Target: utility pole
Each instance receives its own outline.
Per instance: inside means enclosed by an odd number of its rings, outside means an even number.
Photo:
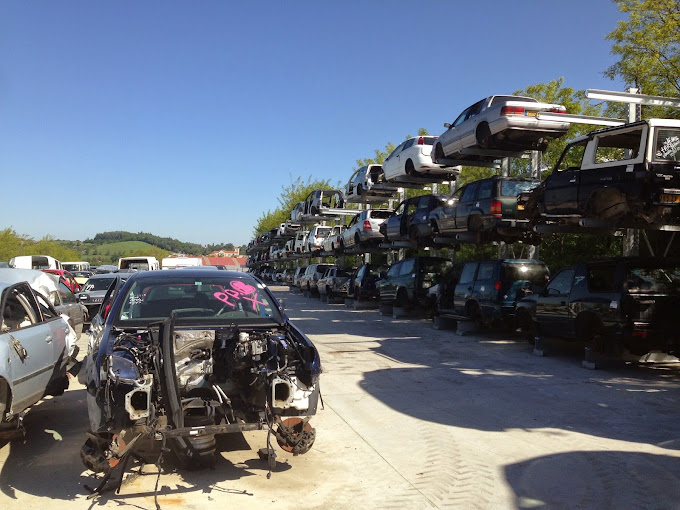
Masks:
[[[622,256],[639,256],[640,231],[637,229],[627,229],[623,239]],[[628,122],[635,122],[641,120],[641,104],[629,103],[628,108]],[[630,87],[627,92],[635,94],[639,94],[641,89]]]
[[[542,153],[539,151],[531,151],[531,178],[537,179],[541,179]],[[533,246],[529,245],[528,248],[527,258],[535,260],[539,260],[539,246]]]

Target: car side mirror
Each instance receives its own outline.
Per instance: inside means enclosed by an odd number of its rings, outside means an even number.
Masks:
[[[448,129],[452,127],[453,126],[449,123],[444,123],[444,127]]]
[[[560,295],[560,291],[558,289],[554,288],[548,288],[547,291],[547,295],[552,296],[556,296]]]

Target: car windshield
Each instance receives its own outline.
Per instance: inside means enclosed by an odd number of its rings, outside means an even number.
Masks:
[[[629,292],[671,292],[676,293],[680,292],[680,267],[639,267],[633,266],[628,268],[627,279],[627,285]]]
[[[532,189],[536,187],[540,184],[540,181],[502,181],[501,186],[501,196],[517,196],[521,193]]]
[[[111,283],[116,279],[114,278],[92,278],[87,281],[83,287],[82,292],[106,291],[110,287]]]
[[[502,279],[508,281],[526,281],[533,285],[544,286],[549,275],[547,267],[541,264],[508,263],[504,263],[502,266]]]
[[[135,281],[128,288],[124,296],[118,299],[121,304],[114,322],[118,326],[146,324],[169,317],[174,312],[180,320],[197,320],[206,321],[244,319],[260,319],[273,318],[278,321],[280,317],[276,305],[263,286],[253,279],[210,274],[210,276],[167,276],[163,275],[153,278],[142,278]]]

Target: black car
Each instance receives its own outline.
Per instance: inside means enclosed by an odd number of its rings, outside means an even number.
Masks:
[[[134,273],[106,273],[92,275],[83,286],[78,296],[81,304],[87,308],[88,316],[89,319],[93,318],[98,312],[105,295],[109,288],[116,280],[121,279],[124,281]]]
[[[431,257],[415,257],[405,259],[395,263],[390,267],[385,276],[379,283],[379,299],[381,305],[396,306],[406,310],[411,310],[417,308],[430,311],[433,305],[428,290],[438,283],[441,276],[453,265],[452,261],[443,258]]]
[[[80,454],[86,467],[96,472],[107,472],[119,462],[123,464],[130,455],[154,462],[160,459],[163,444],[172,449],[182,464],[192,467],[211,465],[215,460],[216,435],[254,430],[270,430],[283,449],[294,454],[305,453],[313,445],[315,434],[307,419],[316,412],[321,366],[318,352],[310,340],[290,322],[275,298],[261,281],[243,272],[190,270],[141,272],[132,275],[125,284],[111,287],[104,299],[101,310],[92,323],[93,336],[91,353],[86,357],[86,381],[90,431]]]
[[[548,231],[576,225],[581,228],[598,227],[674,230],[680,228],[680,120],[651,119],[644,121],[595,131],[571,142],[565,149],[552,172],[538,188],[520,201],[525,203],[525,214],[535,224]]]
[[[531,337],[543,335],[588,341],[596,350],[604,350],[607,343],[617,350],[624,348],[637,355],[645,354],[654,348],[680,354],[680,333],[678,315],[680,308],[680,261],[671,259],[628,257],[618,257],[588,262],[564,268],[552,278],[543,291],[526,297],[517,304],[517,323],[531,333]]]
[[[439,300],[438,313],[442,317],[458,319],[471,319],[481,324],[500,319],[512,325],[516,304],[529,292],[545,285],[550,273],[544,262],[530,259],[499,259],[466,262],[463,266],[458,280],[449,293],[444,293]]]
[[[357,301],[374,301],[379,299],[379,291],[378,284],[379,280],[385,276],[387,267],[373,264],[364,264],[356,270],[347,283],[347,296]]]
[[[429,217],[430,228],[435,235],[445,237],[457,237],[463,242],[486,242],[499,241],[510,242],[521,240],[537,244],[539,238],[531,231],[528,219],[518,216],[517,198],[521,193],[530,191],[542,182],[538,179],[527,179],[511,177],[495,176],[470,183],[458,189],[438,207],[430,212]],[[466,234],[470,239],[463,238]]]
[[[401,202],[390,217],[380,225],[380,231],[388,242],[409,240],[414,246],[431,246],[431,236],[432,232],[429,219],[429,215],[432,210],[445,204],[445,196],[429,194],[407,199]]]

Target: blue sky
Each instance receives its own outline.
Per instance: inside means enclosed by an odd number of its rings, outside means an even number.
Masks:
[[[247,244],[258,216],[277,207],[282,186],[299,176],[346,182],[359,159],[424,127],[435,135],[464,108],[487,95],[505,93],[562,77],[571,88],[623,90],[624,85],[601,76],[614,60],[605,37],[623,16],[609,0],[428,1],[263,1],[259,2],[195,1],[52,1],[4,2],[0,7],[0,168],[3,178],[0,228],[11,227],[36,239],[48,234],[61,239],[82,240],[108,230],[142,231],[202,244],[228,242]]]

